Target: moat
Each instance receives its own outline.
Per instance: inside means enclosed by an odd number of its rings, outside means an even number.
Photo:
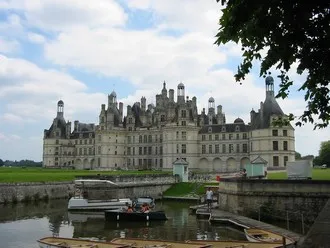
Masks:
[[[103,218],[94,217],[90,218],[81,218],[81,215],[68,213],[67,208],[67,200],[53,200],[48,202],[44,202],[24,204],[20,203],[15,205],[9,204],[0,206],[0,238],[2,246],[6,247],[25,248],[36,248],[37,244],[36,240],[46,236],[56,236],[80,238],[96,238],[104,240],[110,240],[117,237],[146,238],[153,239],[182,240],[193,239],[226,240],[246,240],[243,231],[224,225],[212,225],[206,220],[197,220],[195,216],[190,214],[189,207],[191,203],[169,202],[157,202],[157,208],[165,210],[169,220],[159,223],[106,223]]]

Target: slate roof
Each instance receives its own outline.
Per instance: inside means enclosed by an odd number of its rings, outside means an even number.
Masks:
[[[207,133],[222,133],[227,132],[225,133],[238,132],[248,132],[250,128],[250,126],[243,123],[233,123],[229,124],[220,124],[210,125],[206,125],[201,128],[199,132],[200,134]],[[238,131],[236,131],[236,127],[238,126],[239,127]],[[223,126],[225,129],[225,131],[223,131]]]
[[[189,163],[185,160],[181,158],[177,159],[177,160],[173,162],[173,165],[188,165]]]
[[[268,162],[264,159],[262,157],[258,156],[257,158],[252,161],[251,160],[251,164],[267,164]]]

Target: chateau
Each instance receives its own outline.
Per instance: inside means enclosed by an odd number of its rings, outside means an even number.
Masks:
[[[258,112],[251,110],[249,123],[245,123],[242,119],[238,118],[232,123],[226,123],[226,118],[221,105],[215,106],[215,101],[213,97],[209,97],[207,113],[204,109],[198,114],[196,97],[185,96],[185,86],[181,82],[177,87],[177,97],[175,102],[174,89],[167,90],[165,81],[160,94],[156,94],[156,105],[148,104],[146,98],[142,97],[140,102],[136,102],[133,106],[127,105],[127,116],[123,115],[123,102],[117,103],[117,96],[114,91],[108,97],[108,104],[101,104],[98,124],[85,124],[75,120],[72,131],[71,122],[66,122],[64,118],[64,103],[61,99],[57,105],[57,115],[49,129],[44,131],[43,150],[43,167],[74,167],[78,169],[146,169],[171,170],[173,162],[179,159],[185,159],[189,164],[190,170],[216,171],[236,171],[256,159],[266,161],[268,167],[279,166],[285,166],[288,161],[295,161],[295,148],[294,129],[291,125],[278,127],[272,125],[274,119],[285,117],[285,115],[274,97],[274,79],[269,75],[265,80],[266,92],[265,102],[261,102]]]

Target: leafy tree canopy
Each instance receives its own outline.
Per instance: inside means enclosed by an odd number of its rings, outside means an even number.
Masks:
[[[329,91],[330,69],[330,1],[301,1],[297,0],[289,1],[276,0],[272,1],[253,1],[243,0],[239,1],[229,0],[221,0],[221,4],[225,6],[219,22],[220,26],[215,44],[220,45],[231,41],[242,44],[242,53],[243,59],[235,76],[236,81],[242,81],[252,68],[252,61],[261,60],[260,76],[266,76],[271,68],[277,68],[280,72],[279,77],[281,81],[278,93],[276,97],[287,98],[293,82],[288,75],[288,71],[293,67],[293,63],[297,63],[296,73],[301,74],[305,72],[307,77],[299,89],[305,92],[306,109],[298,118],[296,125],[300,126],[308,122],[314,123],[314,128],[322,128],[328,126],[330,118],[330,95]],[[290,114],[290,120],[294,120],[294,116]],[[267,50],[266,56],[261,52]]]
[[[330,140],[328,141],[321,142],[319,153],[319,155],[318,157],[320,165],[325,164],[329,167],[330,167]]]
[[[4,165],[4,161],[1,159],[0,160],[0,166],[3,166]]]

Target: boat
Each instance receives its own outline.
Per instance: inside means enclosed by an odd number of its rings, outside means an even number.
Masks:
[[[38,240],[37,241],[40,248],[92,248],[119,248],[130,247],[129,245],[121,244],[114,244],[110,242],[106,242],[96,241],[81,239],[68,238],[56,237],[45,237]]]
[[[209,245],[214,248],[278,248],[283,247],[282,244],[267,242],[251,242],[247,241],[231,240],[188,240],[185,242],[189,243],[193,242],[191,243],[199,244],[197,243]]]
[[[194,242],[189,243],[176,241],[156,240],[152,240],[148,239],[148,240],[144,239],[132,238],[116,238],[112,240],[111,239],[111,243],[121,245],[128,245],[129,247],[140,248],[157,248],[155,247],[162,248],[202,248],[211,247],[213,246],[209,245],[201,243],[192,243]]]
[[[74,196],[69,199],[68,206],[68,211],[102,211],[110,209],[116,209],[124,207],[128,204],[128,205],[132,205],[132,200],[128,198],[116,199],[118,198],[112,199],[108,199],[104,200],[98,199],[88,199],[87,189],[87,185],[107,184],[108,185],[118,185],[113,182],[109,180],[105,180],[83,179],[73,181],[75,182],[74,192]]]
[[[265,242],[282,243],[283,241],[283,236],[272,232],[261,229],[251,228],[245,228],[244,231],[246,237],[248,241],[253,242]],[[285,242],[287,243],[290,241],[289,239]]]
[[[120,209],[116,209],[118,210],[106,210],[105,213],[105,220],[108,221],[164,221],[168,219],[166,216],[164,211],[158,211],[138,212],[129,212],[123,211]]]
[[[155,202],[154,198],[150,197],[151,196],[148,196],[144,197],[139,197],[133,200],[133,206],[135,210],[140,210],[143,204],[149,204],[147,205],[151,208],[154,208],[155,206]]]

